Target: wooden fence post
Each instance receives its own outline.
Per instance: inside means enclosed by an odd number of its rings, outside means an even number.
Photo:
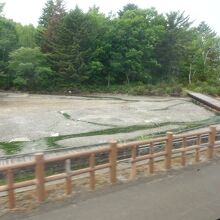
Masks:
[[[39,202],[41,202],[45,201],[45,173],[44,158],[44,154],[42,153],[37,153],[39,154],[35,154],[36,167],[35,168],[36,182],[37,194],[37,198]]]
[[[67,175],[66,180],[66,194],[68,195],[72,193],[72,179],[70,174],[71,172],[71,161],[72,160],[68,159],[66,160],[65,161],[65,170]]]
[[[7,169],[7,175],[6,179],[7,178],[8,194],[8,205],[9,209],[11,209],[15,208],[15,198],[13,185],[14,183],[13,172],[10,168],[8,171]]]
[[[185,149],[187,141],[186,143],[186,138],[185,136],[182,140],[182,145],[183,151],[181,153],[181,165],[184,166],[186,165],[186,153]]]
[[[198,162],[200,161],[200,151],[201,139],[201,135],[197,135],[197,144],[196,142],[197,146],[195,156],[195,161]]]
[[[150,152],[149,165],[149,173],[152,174],[154,173],[154,156],[153,155],[154,151],[153,147],[153,143],[150,143],[150,150],[149,154]]]
[[[111,142],[110,143],[110,152],[109,156],[110,168],[110,181],[113,185],[113,183],[116,183],[117,179],[117,141],[113,141]]]
[[[131,161],[132,159],[131,164],[131,172],[130,179],[134,179],[135,175],[136,177],[137,172],[137,168],[135,160],[137,155],[137,146],[136,145],[132,147],[131,154]]]
[[[214,147],[215,143],[216,131],[216,127],[214,126],[210,126],[209,139],[208,150],[207,154],[208,153],[207,157],[209,158],[207,159],[211,159],[213,156]]]
[[[90,175],[90,189],[93,190],[95,189],[96,180],[95,179],[95,170],[94,172],[95,164],[95,155],[93,152],[90,156],[89,160],[90,170],[91,168]]]
[[[167,140],[165,150],[166,154],[165,159],[165,169],[170,169],[171,167],[172,154],[173,140],[173,133],[171,132],[167,132]]]

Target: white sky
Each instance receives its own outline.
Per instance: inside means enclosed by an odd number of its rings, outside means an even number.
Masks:
[[[204,21],[220,35],[220,0],[131,0],[133,1],[125,0],[108,0],[110,1],[102,0],[65,0],[67,9],[74,8],[76,4],[85,11],[87,11],[89,7],[95,4],[96,6],[100,7],[100,11],[108,14],[111,10],[114,14],[121,9],[128,3],[133,3],[137,5],[142,8],[148,8],[152,6],[156,8],[161,13],[170,11],[174,10],[178,10],[185,11],[187,16],[189,13],[191,20],[195,20],[195,25],[202,21]],[[47,0],[0,0],[0,2],[5,2],[4,14],[7,18],[11,18],[17,22],[19,22],[23,24],[27,24],[31,23],[37,26],[38,19]]]

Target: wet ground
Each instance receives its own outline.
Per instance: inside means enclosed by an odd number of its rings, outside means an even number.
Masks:
[[[34,95],[18,93],[0,93],[0,154],[11,153],[8,149],[12,148],[19,152],[31,152],[54,147],[69,147],[91,145],[98,143],[104,143],[114,139],[125,140],[143,138],[148,135],[189,127],[199,122],[208,122],[216,119],[217,115],[203,107],[193,103],[190,98],[153,97],[119,95],[79,96]]]

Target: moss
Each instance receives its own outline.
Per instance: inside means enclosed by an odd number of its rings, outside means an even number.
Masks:
[[[0,142],[0,149],[1,149],[7,154],[14,154],[20,152],[23,147],[23,142],[9,142],[11,143],[5,142]]]
[[[65,113],[61,114],[67,119],[70,119],[71,117],[69,114]]]
[[[149,129],[156,128],[163,126],[174,125],[178,125],[181,127],[178,129],[176,129],[172,131],[178,132],[182,132],[195,129],[200,128],[206,127],[212,124],[219,124],[220,122],[220,117],[219,113],[215,113],[217,114],[207,119],[201,121],[189,122],[188,123],[182,122],[172,122],[156,123],[140,125],[136,125],[124,127],[119,127],[111,128],[100,130],[89,132],[76,134],[62,135],[55,137],[47,137],[36,140],[31,142],[36,142],[45,141],[47,145],[48,149],[54,149],[63,147],[56,143],[58,141],[72,138],[85,137],[104,135],[108,135],[122,133],[126,133]],[[20,152],[24,144],[24,142],[13,142],[9,143],[5,142],[0,142],[0,149],[1,149],[7,154],[14,154]],[[163,133],[159,133],[157,132],[152,135],[165,134]],[[144,136],[145,139],[148,136]]]

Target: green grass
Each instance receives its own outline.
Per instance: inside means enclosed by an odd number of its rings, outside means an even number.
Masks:
[[[14,154],[20,151],[23,147],[23,142],[9,142],[11,143],[5,142],[0,142],[0,149],[2,149],[6,154],[11,155],[9,154]]]

